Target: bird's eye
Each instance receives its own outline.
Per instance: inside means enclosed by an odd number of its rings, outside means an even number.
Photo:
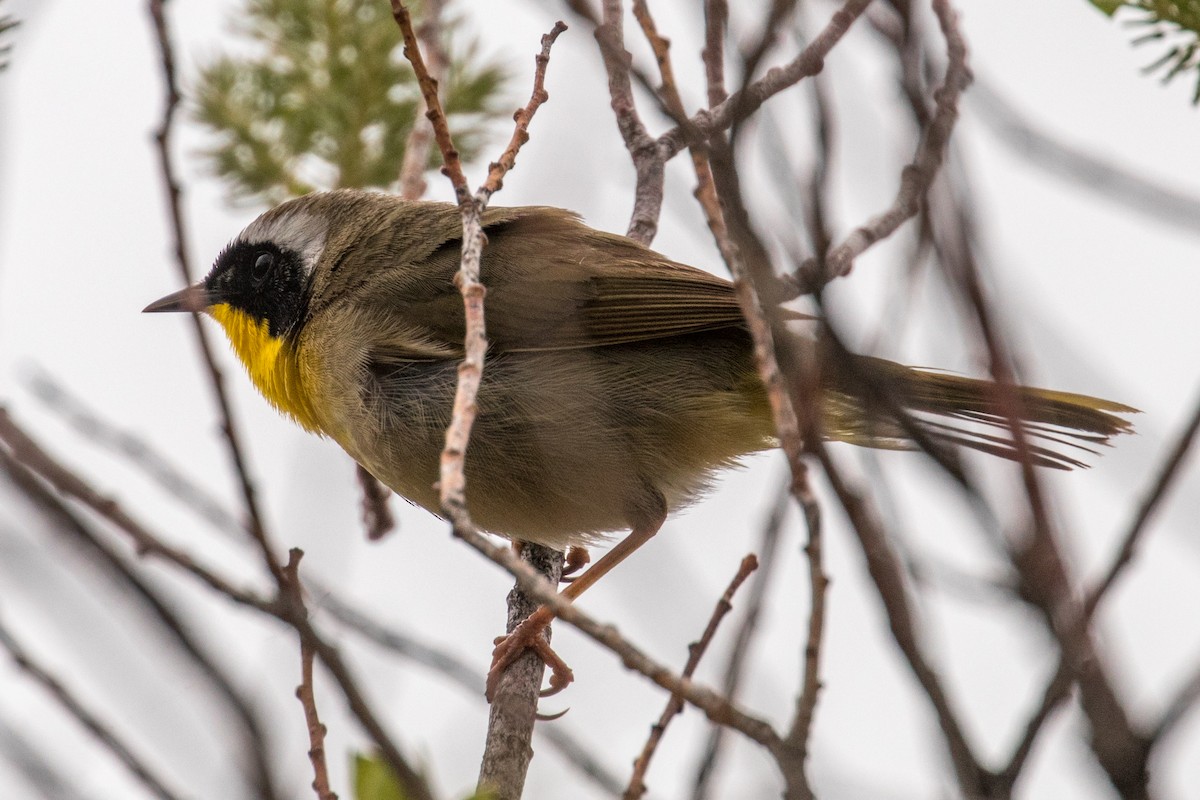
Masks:
[[[256,284],[262,282],[267,276],[274,265],[275,261],[274,255],[270,253],[265,252],[258,255],[252,267],[251,274],[252,279]]]

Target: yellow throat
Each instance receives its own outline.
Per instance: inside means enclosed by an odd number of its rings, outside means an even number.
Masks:
[[[245,366],[253,383],[270,403],[310,432],[321,433],[309,392],[305,389],[301,363],[296,350],[287,340],[271,335],[267,321],[257,319],[225,302],[210,306],[208,312],[224,329],[235,351]]]

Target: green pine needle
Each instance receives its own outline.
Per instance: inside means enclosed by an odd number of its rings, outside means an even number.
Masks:
[[[232,201],[273,204],[309,191],[343,187],[388,187],[396,181],[405,143],[415,120],[419,91],[412,69],[403,57],[400,33],[383,3],[354,0],[249,0],[232,27],[252,55],[224,55],[203,66],[191,96],[195,117],[216,135],[216,143],[204,152],[213,171],[227,183]],[[452,53],[445,101],[457,148],[468,159],[481,147],[486,122],[497,115],[496,99],[505,77],[498,65],[481,64],[473,46]],[[431,168],[441,162],[437,152],[431,154]]]
[[[1150,43],[1167,46],[1166,52],[1143,69],[1147,74],[1160,73],[1164,84],[1187,72],[1195,73],[1196,85],[1192,100],[1193,104],[1200,104],[1200,0],[1090,0],[1093,5],[1110,17],[1122,9],[1128,9],[1132,16],[1125,24],[1140,29],[1133,41],[1134,46]]]

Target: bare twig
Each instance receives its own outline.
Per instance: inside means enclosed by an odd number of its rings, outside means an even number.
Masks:
[[[175,260],[185,284],[192,284],[194,277],[188,255],[186,227],[182,209],[182,192],[171,153],[173,125],[181,98],[178,88],[175,58],[165,13],[165,0],[149,0],[148,7],[153,22],[166,92],[162,117],[155,136],[170,218]],[[246,506],[250,530],[272,574],[278,579],[281,568],[269,539],[258,504],[256,490],[250,475],[224,383],[223,374],[217,365],[206,332],[197,315],[192,315],[198,346],[214,393],[221,419],[221,425]]]
[[[31,657],[3,624],[0,624],[0,643],[9,653],[19,668],[48,691],[59,705],[93,735],[103,747],[112,753],[149,792],[163,800],[179,800],[184,796],[166,786],[166,782],[160,777],[122,741],[121,737],[85,705],[45,667]]]
[[[310,745],[308,753],[314,772],[313,788],[318,800],[337,800],[337,795],[330,788],[325,749],[326,728],[320,721],[316,705],[313,677],[314,648],[311,641],[300,635],[301,681],[295,692],[303,708]],[[294,547],[290,552],[288,561],[283,570],[288,579],[288,590],[291,595],[291,603],[303,606],[302,587],[299,575],[299,563],[303,553]]]
[[[804,79],[823,70],[825,58],[872,0],[847,0],[826,26],[800,54],[788,64],[770,69],[763,77],[731,95],[717,106],[699,112],[691,117],[688,126],[678,126],[662,135],[657,141],[660,157],[665,161],[696,140],[727,129],[752,114],[768,99]]]
[[[684,679],[691,679],[713,638],[720,623],[732,608],[732,598],[742,584],[758,566],[757,558],[751,554],[743,558],[735,575],[718,602],[700,639],[688,645],[689,655],[681,674]],[[652,725],[650,734],[640,754],[634,762],[634,769],[624,794],[625,800],[636,800],[644,795],[646,789],[644,782],[651,760],[671,720],[683,710],[685,700],[677,695],[673,695],[656,723]]]
[[[624,48],[622,3],[618,0],[602,0],[602,22],[594,31],[603,59],[608,77],[610,104],[616,118],[618,128],[635,167],[636,178],[634,207],[626,236],[648,245],[656,234],[662,201],[665,159],[657,151],[655,141],[649,134],[637,111],[630,76],[631,54]]]
[[[823,445],[814,444],[814,450],[859,539],[869,572],[885,608],[894,639],[933,706],[962,792],[969,797],[992,797],[990,787],[995,778],[979,762],[967,740],[965,731],[938,675],[926,658],[905,585],[902,569],[872,509],[861,495],[847,484]]]
[[[1197,402],[1189,420],[1169,453],[1122,539],[1122,543],[1117,555],[1104,577],[1087,596],[1083,610],[1085,621],[1091,618],[1101,600],[1117,579],[1125,567],[1131,562],[1143,532],[1171,485],[1193,444],[1200,425],[1200,402]]]
[[[107,571],[118,585],[140,600],[167,633],[224,700],[243,730],[239,751],[245,753],[255,796],[270,800],[278,797],[271,769],[270,739],[265,725],[255,712],[252,704],[221,666],[212,657],[185,621],[174,610],[158,589],[140,575],[117,550],[88,525],[27,468],[0,448],[0,467],[27,498],[37,505],[52,524],[49,528],[85,549],[90,562]]]
[[[486,239],[482,227],[482,214],[491,196],[501,188],[505,174],[513,167],[520,148],[528,138],[528,126],[538,108],[548,97],[543,83],[552,45],[566,26],[559,21],[542,39],[530,101],[514,115],[515,129],[509,144],[499,160],[490,165],[488,177],[473,197],[469,192],[437,93],[435,81],[428,74],[412,26],[411,18],[401,0],[392,0],[393,14],[405,40],[405,53],[416,72],[445,164],[444,171],[453,183],[463,219],[463,231],[460,267],[455,279],[463,298],[465,318],[464,357],[459,366],[457,388],[439,468],[440,503],[457,536],[468,541],[480,537],[470,517],[466,497],[465,458],[470,434],[477,412],[476,401],[488,346],[484,310],[485,287],[480,281],[482,252]],[[506,696],[496,695],[490,722],[479,786],[498,792],[502,798],[520,797],[528,764],[529,745],[544,664],[531,665],[520,673],[524,680],[502,680]],[[536,556],[556,584],[561,574],[562,554],[540,547],[527,547],[531,557]],[[510,616],[520,614],[522,619],[537,608],[516,589],[509,599]],[[512,664],[504,677],[518,664]]]
[[[810,288],[846,274],[851,270],[854,260],[873,244],[890,235],[904,222],[916,214],[943,161],[950,136],[957,120],[959,98],[971,81],[965,42],[959,29],[957,15],[947,0],[934,0],[933,5],[946,40],[948,63],[942,85],[935,93],[936,109],[925,131],[913,160],[902,172],[899,191],[890,208],[854,231],[827,255],[823,274],[816,274],[814,263],[802,266],[799,278],[801,285]]]
[[[757,550],[760,568],[744,605],[745,612],[729,649],[721,683],[721,692],[732,702],[738,696],[744,669],[763,609],[767,591],[778,562],[776,555],[790,495],[790,480],[782,487],[763,527]],[[710,796],[712,784],[728,729],[714,724],[711,729],[698,764],[692,797],[696,800],[703,800]]]
[[[238,534],[244,527],[221,507],[219,501],[183,474],[166,456],[131,431],[122,429],[99,416],[46,373],[38,372],[30,383],[37,396],[89,440],[126,457],[149,478],[161,484],[171,495],[222,530]],[[385,624],[346,603],[334,590],[309,576],[302,581],[316,608],[376,644],[437,673],[478,699],[481,668],[470,666],[452,654]],[[610,794],[620,794],[624,780],[595,759],[587,746],[559,725],[537,727],[534,732],[581,773]],[[264,799],[276,796],[266,769],[269,761],[262,749],[263,732],[244,700],[224,681],[217,685],[222,694],[228,695],[237,715],[246,722],[255,773],[261,784],[257,791]],[[65,514],[66,508],[36,480],[21,484],[26,493],[43,489],[34,499],[51,501]],[[0,450],[0,466],[16,467],[27,476],[28,472]],[[101,557],[119,562],[113,566],[125,567],[115,552],[104,552]],[[193,655],[202,670],[209,672],[202,651]],[[170,614],[166,608],[155,605],[155,614]],[[88,539],[89,546],[104,547],[101,541]],[[139,581],[135,574],[128,572],[128,581]],[[13,474],[14,480],[20,480],[22,474]],[[173,632],[178,627],[165,622]]]
[[[443,111],[438,94],[438,82],[431,73],[423,57],[410,13],[402,0],[391,0],[391,8],[404,40],[404,54],[414,68],[426,109],[426,116],[432,126],[435,138],[443,157],[443,172],[451,181],[459,204],[464,205],[470,201],[470,193],[465,176],[462,171],[461,160],[452,140],[446,116]]]
[[[418,100],[416,112],[418,116],[406,141],[399,179],[400,193],[405,199],[418,200],[426,193],[427,185],[423,177],[429,160],[429,154],[433,136],[433,128],[427,116],[428,108],[423,94]],[[416,31],[416,37],[420,42],[429,74],[438,83],[442,82],[449,61],[443,45],[442,15],[444,3],[440,0],[425,0],[422,20]]]
[[[362,495],[362,509],[363,521],[369,541],[377,541],[385,537],[395,526],[395,520],[388,503],[392,492],[360,464],[356,464],[356,475]]]
[[[728,25],[728,6],[726,0],[705,0],[705,43],[701,56],[705,69],[708,105],[713,108],[726,99],[724,50],[725,36]]]
[[[374,741],[397,778],[413,800],[432,800],[432,794],[424,780],[407,762],[378,720],[337,648],[327,643],[307,618],[307,609],[295,606],[279,585],[276,597],[268,600],[254,593],[235,587],[215,572],[198,564],[186,553],[168,545],[125,512],[118,503],[103,496],[71,471],[54,460],[18,427],[4,409],[0,408],[0,440],[6,444],[15,459],[47,481],[57,490],[80,501],[128,535],[133,541],[139,554],[161,557],[180,567],[220,593],[239,603],[266,613],[290,625],[312,642],[317,655],[330,671],[346,699],[351,711]]]
[[[801,762],[807,759],[809,741],[821,684],[819,670],[825,620],[825,599],[829,580],[823,569],[821,516],[816,497],[807,481],[793,488],[793,493],[799,500],[804,513],[809,537],[805,549],[809,566],[810,602],[809,622],[804,654],[804,672],[801,692],[797,700],[794,718],[786,738],[791,748],[796,751]]]
[[[1195,234],[1200,233],[1200,197],[1149,180],[1145,174],[1124,169],[1111,160],[1094,155],[1061,139],[1057,139],[1038,127],[1019,109],[986,80],[979,80],[971,92],[967,106],[997,137],[1020,157],[1034,163],[1043,174],[1055,174],[1100,194],[1105,200],[1122,205],[1140,213],[1158,223],[1168,223]]]
[[[567,26],[561,21],[557,21],[549,32],[542,37],[540,51],[535,58],[535,72],[531,96],[527,104],[514,113],[514,131],[507,146],[498,161],[490,164],[487,178],[476,196],[486,203],[491,196],[502,188],[504,176],[515,167],[516,158],[520,149],[529,140],[528,127],[538,109],[549,97],[544,87],[545,76],[548,65],[551,48],[560,34],[567,30]]]

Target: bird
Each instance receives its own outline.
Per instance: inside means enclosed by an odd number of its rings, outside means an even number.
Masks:
[[[488,348],[465,465],[468,511],[482,531],[561,550],[595,545],[626,529],[629,534],[561,591],[572,601],[653,536],[669,515],[701,497],[720,473],[748,454],[778,446],[767,394],[755,365],[753,344],[731,281],[677,262],[625,236],[594,230],[571,212],[546,206],[488,208],[481,218],[487,241],[482,257]],[[204,312],[220,325],[253,383],[269,403],[310,432],[330,438],[385,485],[412,503],[439,515],[438,466],[464,351],[465,310],[454,280],[462,252],[462,222],[457,205],[403,199],[385,192],[347,189],[313,193],[281,203],[255,219],[220,252],[205,279],[150,304],[145,312]],[[825,358],[830,338],[819,333],[795,338],[817,361],[818,426],[826,439],[886,449],[963,447],[1056,469],[1081,467],[1080,454],[1132,430],[1130,406],[1080,394],[998,384],[838,350],[839,358]],[[544,606],[497,646],[488,680],[489,698],[504,667],[530,646],[552,666],[551,692],[571,682],[571,672],[540,635],[553,616]],[[1021,446],[1011,432],[1014,416],[1023,433]]]

